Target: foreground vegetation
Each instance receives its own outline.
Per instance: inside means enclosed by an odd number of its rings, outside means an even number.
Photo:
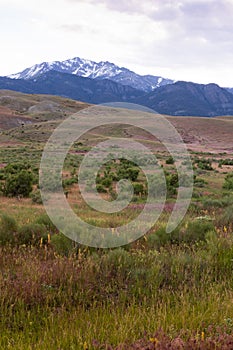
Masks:
[[[132,244],[116,249],[105,250],[85,247],[71,241],[57,230],[46,215],[42,204],[38,186],[38,170],[44,142],[51,133],[51,121],[64,118],[59,109],[54,115],[37,113],[29,116],[34,124],[4,131],[1,136],[8,146],[0,148],[0,349],[32,350],[143,349],[233,349],[233,274],[233,161],[229,153],[202,153],[198,150],[191,152],[195,178],[192,202],[185,218],[178,228],[170,234],[166,234],[166,225],[176,199],[178,180],[173,159],[162,149],[152,140],[147,140],[155,151],[158,160],[164,168],[167,188],[167,201],[160,219],[147,235]],[[103,135],[95,130],[93,134],[74,144],[65,161],[63,179],[64,190],[71,206],[84,220],[97,226],[114,228],[131,220],[142,210],[147,194],[145,179],[133,162],[120,161],[106,163],[97,175],[97,189],[104,198],[111,201],[116,198],[115,183],[126,177],[133,183],[134,195],[129,207],[120,213],[106,215],[90,209],[81,199],[78,187],[77,170],[82,158],[95,141],[104,140]],[[200,121],[193,118],[186,121],[175,119],[175,123],[188,124],[187,141],[191,130],[190,121],[197,127]],[[218,120],[217,125],[224,124],[223,132],[230,130],[231,121]],[[63,100],[65,116],[68,102],[71,113],[77,108],[76,104]],[[214,141],[221,130],[212,128],[209,132]],[[210,121],[204,120],[205,126]]]
[[[144,237],[130,246],[109,250],[98,250],[77,245],[58,232],[43,211],[41,206],[36,205],[34,209],[29,206],[30,199],[22,199],[10,214],[2,208],[0,228],[0,269],[1,317],[0,348],[5,349],[158,349],[231,349],[232,343],[233,311],[232,306],[233,288],[232,265],[233,258],[232,215],[233,197],[230,190],[221,198],[193,201],[188,214],[181,226],[169,235],[164,231],[169,212],[169,204],[159,223]],[[19,212],[24,213],[24,217],[18,217]],[[12,199],[7,199],[9,207]]]

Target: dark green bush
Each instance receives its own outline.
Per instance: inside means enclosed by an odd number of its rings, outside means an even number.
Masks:
[[[17,231],[17,225],[15,219],[8,215],[4,214],[2,214],[0,218],[0,244],[3,245],[8,244],[12,244],[14,241],[15,235]]]
[[[99,193],[107,193],[107,191],[102,184],[98,184],[97,183],[96,188]]]
[[[17,196],[28,197],[32,190],[32,175],[31,173],[26,171],[27,170],[21,170],[19,173],[7,175],[3,189],[3,192],[6,196],[11,197]]]
[[[229,190],[233,190],[233,173],[229,173],[231,174],[227,174],[226,178],[225,176],[225,181],[223,185],[223,189]]]
[[[42,197],[41,199],[41,194],[39,190],[35,190],[37,191],[33,191],[30,195],[30,199],[31,198],[33,203],[38,204],[43,204]]]
[[[53,233],[57,232],[57,228],[56,227],[53,223],[50,218],[47,214],[43,214],[41,215],[36,219],[35,223],[41,225],[45,226],[48,232]]]
[[[172,156],[171,156],[166,160],[166,164],[174,164],[174,160]]]
[[[23,226],[19,228],[17,233],[16,234],[15,238],[18,245],[38,245],[40,242],[41,238],[43,238],[43,240],[47,240],[47,231],[45,226],[35,223],[31,223]]]
[[[70,239],[61,233],[60,233],[53,235],[51,238],[51,244],[55,250],[58,254],[67,256],[73,252],[75,251],[75,249],[74,242]]]
[[[139,183],[135,183],[134,185],[133,183],[134,193],[136,195],[143,194],[144,192],[144,188],[143,184]]]
[[[207,232],[213,231],[214,232],[215,230],[213,222],[205,219],[206,218],[199,218],[201,219],[196,219],[193,221],[188,222],[187,226],[182,230],[179,239],[186,243],[193,243],[199,241],[205,241]]]
[[[218,220],[217,220],[220,225],[224,226],[228,226],[233,225],[233,205],[228,206],[230,207],[225,208],[222,214]]]

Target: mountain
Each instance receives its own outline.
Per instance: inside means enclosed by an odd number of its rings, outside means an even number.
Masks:
[[[56,95],[66,97],[85,102],[96,104],[110,102],[119,102],[130,101],[138,98],[144,93],[129,86],[122,85],[107,79],[101,80],[97,80],[54,71],[49,71],[42,74],[32,80],[14,79],[4,77],[0,77],[0,89],[5,89],[23,92],[23,93],[44,94]]]
[[[226,90],[233,94],[233,88],[226,88]]]
[[[204,116],[233,115],[233,94],[223,88],[221,88],[216,84],[197,84],[189,82],[180,81],[173,84],[164,86],[159,88],[155,91],[145,95],[137,99],[137,103],[145,105],[155,110],[159,113],[170,115],[181,116],[189,115],[196,116]]]
[[[206,85],[187,82],[178,82],[162,86],[148,93],[135,89],[130,86],[120,84],[108,79],[94,79],[81,77],[73,74],[62,73],[57,71],[50,70],[31,79],[13,79],[5,77],[0,77],[0,89],[5,89],[34,94],[45,94],[56,95],[94,104],[109,102],[130,102],[143,105],[149,107],[162,114],[181,116],[189,115],[190,116],[206,116],[210,117],[220,115],[233,115],[233,94],[215,84],[210,84]]]
[[[52,70],[63,73],[65,73],[87,78],[103,80],[104,79],[108,79],[120,84],[130,86],[138,90],[149,92],[161,86],[174,83],[174,81],[157,76],[149,75],[139,75],[128,69],[123,67],[119,67],[116,65],[107,61],[105,62],[102,61],[98,63],[90,60],[82,59],[77,57],[75,58],[63,61],[45,62],[37,64],[18,73],[7,76],[13,79],[22,79],[29,80],[34,79]]]

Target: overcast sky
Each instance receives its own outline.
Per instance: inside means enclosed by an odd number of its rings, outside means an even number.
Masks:
[[[177,80],[184,80],[204,83],[215,82],[222,86],[233,87],[233,0],[64,0],[0,0],[1,53],[0,58],[0,76],[18,72],[25,68],[44,61],[63,60],[75,57],[85,58],[97,61],[109,61],[133,70],[140,74],[148,74],[159,75]]]

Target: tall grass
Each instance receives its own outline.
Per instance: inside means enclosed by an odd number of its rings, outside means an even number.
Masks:
[[[209,232],[204,242],[188,245],[184,243],[177,245],[168,245],[158,251],[149,248],[125,250],[121,248],[109,251],[98,251],[94,252],[82,251],[68,256],[60,255],[48,244],[41,247],[0,247],[1,332],[0,337],[0,349],[78,349],[107,348],[107,343],[114,347],[122,343],[123,349],[140,338],[146,338],[150,344],[150,337],[160,328],[171,337],[181,336],[187,340],[195,334],[206,333],[211,324],[213,329],[211,336],[216,335],[216,327],[220,326],[230,332],[233,315],[232,307],[233,287],[232,265],[233,253],[233,237],[217,237],[215,233]]]

